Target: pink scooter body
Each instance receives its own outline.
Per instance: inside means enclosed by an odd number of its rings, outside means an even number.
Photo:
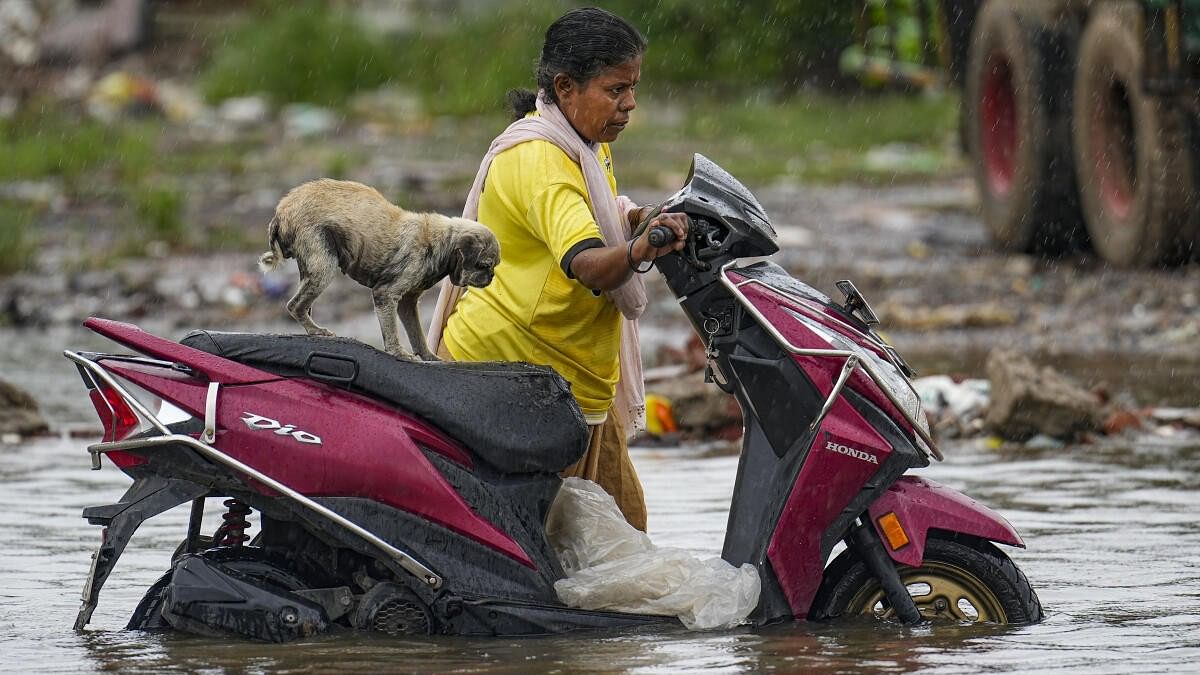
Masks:
[[[828,551],[823,550],[821,536],[895,450],[855,408],[840,395],[833,403],[814,436],[808,456],[785,503],[767,549],[768,559],[795,617],[806,616],[819,586]],[[878,517],[894,512],[911,542],[897,550],[884,547],[897,564],[920,566],[928,532],[934,529],[966,534],[1004,544],[1023,547],[1023,541],[1010,524],[996,512],[950,488],[922,478],[903,475],[868,506],[871,519],[885,543]],[[730,285],[739,289],[766,322],[774,326],[787,343],[803,350],[829,350],[831,343],[794,317],[798,314],[885,360],[886,355],[880,346],[824,304],[758,283],[748,283],[745,277],[727,271]],[[902,431],[915,438],[915,427],[870,377],[860,369],[853,372],[844,384],[883,410]],[[843,359],[796,354],[792,357],[820,392],[831,392],[842,368]]]
[[[185,364],[211,381],[222,384],[215,445],[231,456],[275,478],[308,496],[366,497],[413,513],[481,542],[526,565],[534,565],[524,550],[510,537],[474,513],[417,448],[418,442],[469,468],[472,459],[460,446],[423,422],[362,396],[314,381],[286,379],[155,336],[132,325],[93,317],[84,324],[94,331],[153,358]],[[160,370],[110,363],[107,369],[172,402],[197,418],[204,418],[207,383],[199,378],[163,377]],[[297,442],[294,437],[251,427],[243,419],[252,414],[310,433],[324,441],[319,445]]]

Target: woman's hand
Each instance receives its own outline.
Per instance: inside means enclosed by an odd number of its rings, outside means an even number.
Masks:
[[[688,217],[680,212],[655,215],[646,225],[641,234],[634,242],[628,256],[641,267],[643,263],[651,262],[658,257],[674,251],[682,250],[686,243],[688,228]],[[667,227],[675,233],[675,241],[663,247],[655,247],[649,243],[649,234],[652,228],[660,225]]]
[[[683,214],[672,213],[656,215],[636,239],[620,245],[588,249],[578,253],[570,263],[572,272],[580,282],[593,289],[603,291],[615,289],[624,284],[634,272],[632,264],[641,267],[660,256],[684,248],[688,227],[688,218]],[[651,227],[661,224],[671,229],[676,234],[676,240],[667,246],[655,247],[650,244],[648,237]]]

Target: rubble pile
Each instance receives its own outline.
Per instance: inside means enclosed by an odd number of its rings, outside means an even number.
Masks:
[[[1026,440],[1040,433],[1055,438],[1071,438],[1081,433],[1099,430],[1103,420],[1100,398],[1093,393],[1082,389],[1049,367],[1039,369],[1026,357],[1004,350],[996,350],[989,356],[986,367],[991,386],[991,399],[984,422],[987,428],[1002,437],[1015,440]]]
[[[18,387],[0,379],[0,443],[6,444],[19,442],[21,437],[45,433],[48,429],[48,425],[38,411],[37,403],[29,393]]]

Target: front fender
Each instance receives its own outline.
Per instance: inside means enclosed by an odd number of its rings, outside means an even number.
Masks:
[[[1020,536],[1008,521],[996,512],[955,490],[930,480],[912,476],[903,476],[867,508],[871,519],[888,552],[897,563],[915,567],[921,565],[929,530],[934,529],[970,535],[995,542],[1024,548],[1025,544]],[[889,512],[895,513],[910,542],[896,550],[892,550],[878,520]]]

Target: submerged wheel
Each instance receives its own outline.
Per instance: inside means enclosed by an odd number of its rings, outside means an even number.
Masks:
[[[1025,576],[1006,555],[989,542],[969,537],[931,534],[926,545],[924,560],[920,567],[899,566],[897,570],[925,619],[1008,624],[1036,623],[1043,618],[1040,602]],[[852,550],[846,550],[827,568],[810,615],[819,620],[850,616],[871,616],[881,619],[893,618],[894,611],[887,601],[882,587],[863,561]]]
[[[1096,251],[1107,262],[1124,267],[1187,262],[1193,245],[1190,218],[1197,205],[1193,193],[1186,118],[1180,106],[1172,105],[1172,100],[1145,92],[1143,85],[1142,12],[1138,3],[1100,5],[1087,24],[1079,48],[1079,59],[1074,88],[1077,111],[1074,123],[1074,153],[1086,222]]]
[[[995,244],[1005,251],[1061,254],[1083,237],[1069,143],[1070,93],[1068,72],[1073,41],[1065,28],[1049,26],[1022,11],[1013,0],[992,0],[984,5],[976,20],[965,75],[965,136],[973,162],[983,218]]]
[[[257,547],[239,546],[211,548],[199,554],[206,559],[217,562],[235,571],[290,591],[312,587],[294,573],[286,569],[286,565]],[[171,626],[162,616],[162,609],[173,572],[173,567],[152,584],[139,602],[126,626],[127,630],[172,630]]]

